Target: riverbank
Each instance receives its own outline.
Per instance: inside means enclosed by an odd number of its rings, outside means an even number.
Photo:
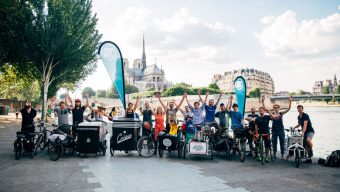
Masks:
[[[301,105],[311,107],[340,107],[340,103],[334,102],[336,103],[332,102],[327,103],[324,101],[300,101],[298,102],[293,102],[292,105],[294,106]]]

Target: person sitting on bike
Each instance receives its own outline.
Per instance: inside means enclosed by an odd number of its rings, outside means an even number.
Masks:
[[[72,112],[73,125],[72,126],[72,134],[75,135],[76,133],[76,129],[78,125],[84,121],[84,113],[87,107],[88,108],[90,106],[89,103],[89,97],[87,93],[86,97],[86,101],[87,101],[85,106],[81,106],[81,100],[79,99],[75,99],[75,104],[74,108],[72,105],[72,101],[70,97],[69,96],[67,97],[69,102],[71,103],[70,108],[70,109]]]
[[[219,120],[220,130],[219,128],[220,132],[219,130],[220,133],[222,131],[227,133],[229,132],[228,127],[229,129],[229,115],[224,103],[221,103],[220,106],[220,111],[215,114],[215,118],[216,116]]]
[[[54,109],[55,117],[59,118],[58,119],[58,129],[59,129],[64,132],[68,134],[70,134],[69,120],[68,116],[69,116],[70,109],[67,104],[67,100],[65,97],[65,101],[61,101],[59,104],[59,107],[56,107],[54,108],[55,105],[55,97],[51,98],[51,103],[50,105],[51,109],[55,108]]]
[[[142,135],[145,135],[146,133],[146,127],[151,127],[152,125],[152,115],[154,115],[154,111],[151,109],[150,104],[149,102],[145,102],[145,109],[140,108],[140,111],[143,116],[143,118],[142,123],[143,121],[142,128]]]
[[[204,121],[203,114],[204,107],[203,103],[200,107],[200,103],[196,101],[195,103],[194,101],[194,107],[190,104],[187,97],[186,96],[186,101],[193,115],[193,118],[192,118],[194,126],[198,127],[196,128],[200,128],[204,125]],[[198,92],[199,98],[201,93],[199,90]],[[206,101],[206,100],[204,101],[205,103]],[[207,99],[207,97],[205,98]]]
[[[20,110],[20,112],[22,116],[22,121],[21,132],[24,132],[25,134],[26,139],[30,140],[32,145],[32,149],[33,151],[34,143],[33,145],[34,138],[29,134],[35,132],[34,118],[36,117],[37,113],[35,109],[33,107],[32,109],[31,103],[27,101],[25,106],[24,108]]]
[[[306,159],[305,163],[312,163],[311,157],[312,159],[313,155],[313,145],[312,140],[315,133],[310,118],[308,114],[304,113],[304,108],[302,105],[298,105],[297,107],[299,115],[298,116],[298,124],[294,127],[292,128],[295,129],[301,127],[302,127],[302,137],[304,142],[304,146],[306,150],[308,155],[308,159]]]
[[[141,97],[137,96],[137,99],[135,104],[133,105],[132,103],[128,103],[128,108],[126,109],[125,116],[127,118],[134,118],[136,117],[135,112],[137,108],[138,104],[140,100],[140,98]]]
[[[209,93],[207,90],[206,94],[206,98],[204,102],[201,96],[201,94],[199,94],[199,98],[202,103],[203,103],[205,110],[205,120],[206,124],[209,124],[217,129],[217,124],[215,120],[215,114],[218,104],[219,103],[221,98],[223,94],[222,90],[216,103],[215,104],[213,99],[209,99],[208,106],[206,103],[207,99],[209,95]]]
[[[233,95],[228,98],[228,114],[230,115],[231,121],[231,128],[234,132],[242,132],[244,127],[244,123],[243,116],[241,112],[239,112],[239,108],[237,103],[232,104]],[[230,109],[233,108],[233,110]]]
[[[285,146],[285,134],[283,122],[283,115],[287,113],[288,113],[291,108],[292,96],[290,96],[289,100],[289,104],[287,109],[283,111],[280,112],[280,107],[278,104],[274,104],[273,108],[274,110],[274,112],[270,112],[272,111],[266,109],[264,102],[265,97],[263,95],[262,100],[262,105],[265,109],[270,115],[272,120],[272,137],[273,151],[273,155],[274,159],[276,159],[277,145],[277,141],[279,138],[281,155],[282,160],[284,158]]]
[[[266,136],[263,136],[264,143],[265,147],[265,151],[266,155],[265,160],[267,162],[269,162],[269,157],[268,159],[269,154],[270,140],[270,135],[269,137],[270,132],[269,127],[269,123],[271,119],[271,117],[270,116],[265,114],[265,108],[261,107],[259,109],[260,116],[256,118],[255,123],[255,137],[256,139],[259,138],[259,134],[266,134]],[[260,161],[263,159],[259,159]]]
[[[186,97],[186,93],[185,93],[182,98],[182,99],[178,105],[176,103],[175,105],[175,100],[170,101],[168,104],[169,105],[164,105],[164,104],[161,99],[159,94],[155,96],[158,98],[158,99],[160,103],[163,107],[165,111],[166,115],[166,132],[169,133],[170,129],[170,120],[174,120],[177,124],[177,113],[183,102],[185,97]],[[175,107],[176,106],[178,107]]]
[[[258,116],[259,118],[259,116],[256,112],[256,111],[255,107],[251,107],[251,113],[246,116],[248,117],[244,118],[248,121],[249,125],[248,136],[248,141],[250,150],[250,154],[249,152],[248,156],[251,157],[253,156],[253,152],[255,152],[255,157],[253,158],[258,158],[258,155],[256,149],[254,151],[253,144],[253,139],[255,132],[255,121]]]

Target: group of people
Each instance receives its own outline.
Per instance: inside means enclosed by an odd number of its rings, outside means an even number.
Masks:
[[[203,101],[201,93],[202,92],[198,91],[198,100],[192,104],[188,101],[188,97],[186,93],[182,96],[182,98],[178,105],[174,99],[165,104],[159,95],[155,95],[161,105],[154,109],[149,102],[145,102],[144,109],[140,108],[140,112],[143,117],[143,135],[151,126],[154,115],[155,129],[155,141],[159,133],[163,131],[170,134],[177,134],[178,123],[177,114],[179,110],[184,117],[183,122],[185,128],[190,124],[196,127],[203,127],[203,125],[208,124],[212,127],[227,131],[230,126],[234,133],[240,132],[247,137],[250,150],[249,156],[258,158],[257,150],[253,147],[256,140],[263,135],[266,151],[265,161],[269,162],[269,148],[272,141],[273,151],[273,157],[276,159],[278,144],[279,139],[281,158],[283,159],[285,151],[285,133],[283,121],[283,116],[291,110],[292,97],[289,98],[289,107],[285,110],[280,110],[279,104],[274,104],[272,110],[266,109],[263,96],[261,100],[262,106],[258,108],[259,113],[256,113],[256,108],[252,106],[251,111],[244,119],[243,114],[239,110],[238,104],[232,103],[233,97],[229,96],[227,104],[219,103],[223,94],[222,91],[216,102],[212,99],[208,99],[210,93],[207,92]],[[299,113],[298,118],[298,123],[294,129],[301,127],[304,140],[304,144],[308,155],[306,162],[310,162],[313,155],[313,146],[312,141],[314,134],[314,130],[308,114],[304,113],[303,106],[298,104],[297,108]],[[138,97],[135,104],[129,103],[126,112],[126,117],[136,117],[136,111],[140,98]],[[183,110],[181,107],[185,100],[187,104]],[[219,125],[216,124],[215,118],[219,118]],[[249,122],[247,127],[244,120]],[[272,127],[268,126],[272,120]],[[216,110],[219,104],[219,111]],[[228,124],[231,118],[231,125]]]
[[[164,103],[159,95],[155,95],[161,105],[153,108],[149,102],[145,102],[144,109],[140,107],[140,113],[143,117],[142,132],[143,136],[152,127],[154,118],[155,140],[157,141],[158,134],[163,131],[170,134],[177,134],[178,128],[178,110],[183,114],[183,128],[191,126],[202,127],[207,124],[220,130],[228,131],[229,126],[236,133],[242,131],[248,139],[250,150],[249,156],[257,158],[257,151],[253,144],[258,137],[264,134],[264,138],[266,150],[266,161],[269,161],[268,156],[270,144],[270,129],[269,124],[272,120],[271,134],[271,139],[273,147],[274,158],[276,158],[278,140],[279,140],[281,156],[283,158],[285,150],[285,134],[284,130],[283,117],[291,108],[292,96],[289,100],[289,107],[281,112],[279,104],[274,104],[273,110],[269,110],[265,107],[264,100],[262,96],[262,106],[258,109],[259,113],[257,115],[255,107],[251,107],[251,113],[244,119],[243,114],[238,109],[238,104],[232,103],[233,97],[229,96],[227,104],[219,103],[224,92],[221,92],[216,102],[212,99],[208,100],[209,92],[206,92],[204,101],[202,98],[201,91],[198,91],[198,101],[194,102],[193,105],[189,102],[187,92],[183,95],[181,101],[177,104],[175,100]],[[86,104],[82,107],[80,98],[75,100],[75,105],[73,106],[72,100],[67,94],[65,101],[61,101],[57,107],[55,107],[55,98],[50,99],[50,108],[54,110],[55,116],[58,117],[58,125],[60,129],[71,134],[76,134],[75,130],[77,125],[84,121],[84,113],[86,108],[90,107],[88,97],[86,97]],[[309,116],[305,113],[302,105],[298,105],[297,108],[299,113],[298,118],[298,123],[293,129],[301,127],[306,149],[308,156],[306,162],[311,162],[310,158],[313,156],[313,148],[312,139],[314,135],[314,130]],[[31,107],[31,103],[27,102],[25,107],[20,111],[22,115],[22,131],[34,132],[34,119],[37,113],[35,109]],[[92,110],[91,119],[98,120],[102,120],[105,115],[111,121],[117,114],[116,110],[114,107],[108,116],[105,111],[105,108],[99,107],[96,110]],[[138,96],[135,104],[129,103],[125,113],[125,118],[140,118],[136,111],[140,98]],[[69,126],[69,113],[72,112],[72,126]],[[187,104],[183,110],[181,107],[185,100]],[[246,126],[244,120],[248,120],[249,126]],[[214,119],[218,117],[219,125]],[[218,105],[220,109],[216,112]],[[228,123],[231,118],[231,124]]]

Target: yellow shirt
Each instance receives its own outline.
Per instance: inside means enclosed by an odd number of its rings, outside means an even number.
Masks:
[[[177,135],[177,133],[178,129],[177,124],[170,124],[170,130],[169,134],[172,135]]]

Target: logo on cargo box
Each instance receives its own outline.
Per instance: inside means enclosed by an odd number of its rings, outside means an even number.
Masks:
[[[127,135],[123,135],[123,133],[119,133],[117,137],[117,144],[124,142],[132,138],[132,134]]]

